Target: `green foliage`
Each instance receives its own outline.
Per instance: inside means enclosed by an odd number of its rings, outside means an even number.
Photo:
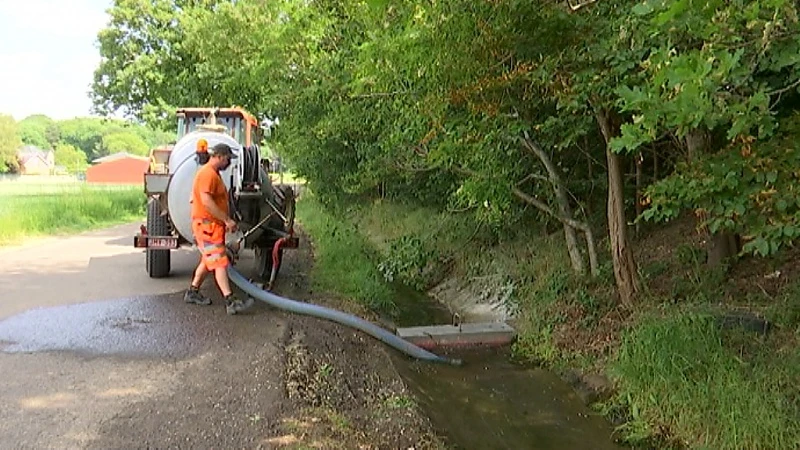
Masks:
[[[484,229],[471,216],[466,214],[457,215],[439,211],[435,208],[417,206],[389,201],[378,201],[355,207],[348,215],[349,219],[381,254],[378,268],[388,282],[399,282],[417,291],[425,291],[440,281],[449,272],[448,262],[464,253],[469,253],[479,244],[478,233]]]
[[[104,123],[103,119],[77,118],[66,120],[59,124],[63,142],[71,145],[83,151],[87,156],[90,161],[100,156],[97,150],[101,146],[104,128]]]
[[[164,124],[169,106],[164,85],[172,86],[171,92],[179,91],[181,85],[190,85],[191,64],[197,62],[182,50],[181,42],[183,35],[181,24],[176,17],[181,8],[191,7],[194,2],[183,1],[115,0],[108,12],[111,16],[109,26],[98,34],[101,62],[96,71],[92,92],[97,112],[104,115],[116,112],[122,106],[128,112],[149,119],[150,123]],[[200,2],[198,7],[211,2]]]
[[[753,134],[763,138],[769,137],[775,128],[774,117],[769,110],[772,105],[771,95],[795,80],[800,67],[797,10],[793,2],[786,0],[756,2],[740,0],[728,2],[712,1],[694,5],[690,1],[671,2],[648,0],[637,5],[624,24],[625,33],[619,36],[620,44],[640,48],[644,58],[637,62],[642,83],[635,86],[622,85],[617,88],[621,110],[632,112],[633,120],[622,127],[622,135],[614,144],[616,148],[632,150],[658,139],[666,131],[682,137],[697,129],[724,130],[728,140]]]
[[[403,236],[391,242],[388,256],[379,264],[378,268],[386,280],[390,282],[397,280],[417,290],[423,290],[427,284],[425,269],[428,265],[435,258],[436,254],[430,247],[426,248],[425,243],[416,236]]]
[[[15,171],[18,166],[16,155],[16,151],[22,144],[18,134],[18,125],[14,120],[12,116],[0,114],[0,173],[4,173],[10,171]]]
[[[441,207],[448,203],[471,210],[496,227],[518,213],[522,206],[510,193],[509,186],[533,170],[541,171],[540,163],[522,150],[517,140],[521,129],[530,127],[523,120],[545,121],[543,145],[575,143],[589,128],[586,122],[567,138],[546,134],[576,121],[570,113],[555,122],[535,109],[543,105],[552,110],[554,102],[540,96],[547,75],[538,70],[536,88],[519,95],[530,87],[531,61],[557,42],[551,36],[569,31],[569,15],[557,9],[515,1],[493,5],[462,1],[431,5],[358,4],[275,2],[266,7],[260,2],[247,0],[234,3],[220,2],[213,10],[185,5],[168,15],[170,2],[143,6],[142,14],[152,16],[147,23],[131,10],[142,1],[117,4],[112,10],[112,24],[100,37],[102,55],[106,58],[97,71],[95,104],[104,108],[126,107],[139,119],[150,120],[143,104],[240,104],[253,110],[282,116],[274,147],[322,199],[365,194],[404,197]],[[134,74],[158,72],[157,82],[132,89]],[[131,59],[140,47],[153,48],[159,57]],[[206,36],[210,26],[219,31],[213,40]],[[518,62],[507,64],[502,61],[517,53]],[[167,31],[157,25],[170,20],[173,26]],[[472,15],[452,13],[468,10]],[[568,157],[568,167],[577,163]],[[534,183],[532,191],[543,190]]]
[[[797,183],[793,168],[798,163],[793,132],[774,138],[779,118],[775,111],[781,98],[795,98],[800,80],[800,25],[796,3],[786,0],[754,2],[742,1],[725,2],[713,1],[694,6],[689,1],[671,2],[648,0],[637,5],[624,23],[623,31],[617,38],[618,45],[639,49],[643,59],[636,61],[637,84],[616,87],[619,109],[633,117],[621,126],[622,135],[611,143],[616,150],[634,151],[670,136],[682,139],[707,133],[711,136],[699,154],[689,152],[674,174],[649,188],[651,206],[641,217],[646,220],[669,220],[687,209],[701,213],[710,232],[731,231],[749,236],[743,251],[761,255],[771,255],[797,238],[799,229],[795,217],[793,186]],[[782,126],[797,130],[796,115],[783,120]]]
[[[313,271],[313,279],[318,289],[349,297],[377,311],[390,312],[395,308],[392,297],[393,292],[383,280],[375,265],[376,256],[362,236],[355,232],[352,226],[328,212],[323,205],[311,193],[306,192],[297,205],[297,220],[312,237],[315,255],[315,263]]]
[[[76,118],[59,122],[58,124],[61,134],[61,141],[82,150],[90,161],[91,160],[114,153],[123,151],[139,155],[147,155],[151,147],[174,141],[174,133],[168,133],[156,131],[141,125],[115,119],[91,118]]]
[[[85,170],[88,165],[85,154],[70,144],[58,143],[55,148],[54,152],[55,164],[62,166],[66,169],[68,173],[79,173]]]
[[[112,154],[119,152],[127,152],[135,155],[146,156],[149,154],[150,146],[138,135],[134,133],[126,131],[109,133],[103,136],[100,149],[98,153],[105,155]]]
[[[175,132],[165,132],[127,121],[94,117],[78,118],[56,121],[44,115],[38,114],[27,117],[17,124],[15,132],[20,140],[13,145],[14,149],[7,154],[16,154],[16,150],[24,144],[33,145],[44,150],[53,149],[56,153],[57,164],[63,165],[72,173],[82,171],[90,160],[117,152],[126,152],[145,157],[151,148],[174,141]],[[82,159],[72,151],[77,150],[83,154]],[[16,167],[16,157],[10,162]]]
[[[631,420],[621,428],[628,440],[637,441],[656,435],[662,430],[693,448],[735,449],[742,448],[793,448],[800,438],[800,405],[791,399],[792,381],[799,375],[797,354],[780,359],[770,357],[771,344],[750,339],[743,339],[750,356],[742,360],[726,343],[739,332],[723,333],[711,317],[688,314],[673,318],[653,318],[646,320],[625,336],[613,366],[613,373],[618,381],[619,388],[615,401],[627,405]]]
[[[784,122],[787,130],[778,138],[763,143],[742,146],[740,152],[725,150],[694,165],[681,165],[674,175],[652,185],[647,192],[652,204],[642,215],[642,220],[665,221],[675,218],[686,209],[702,210],[706,218],[700,223],[712,232],[729,231],[743,234],[748,238],[742,251],[764,256],[773,255],[780,249],[793,243],[800,235],[800,204],[797,193],[797,186],[800,181],[800,149],[796,138],[800,125],[800,114],[796,114]]]
[[[24,118],[19,124],[19,134],[24,144],[33,145],[42,149],[53,149],[60,139],[60,130],[57,122],[45,115],[40,114],[36,114]]]

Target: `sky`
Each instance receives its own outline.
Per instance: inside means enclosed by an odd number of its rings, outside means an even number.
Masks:
[[[107,23],[106,9],[110,7],[112,0],[0,0],[0,114],[10,114],[18,121],[32,114],[45,114],[57,120],[90,115],[91,102],[88,95],[94,71],[100,60],[96,39],[97,34]]]

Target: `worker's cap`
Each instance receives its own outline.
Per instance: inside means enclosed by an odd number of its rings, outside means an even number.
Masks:
[[[230,156],[231,159],[236,159],[239,157],[235,154],[234,154],[230,146],[224,143],[219,143],[210,148],[209,152],[211,155]]]
[[[196,147],[196,151],[199,153],[207,153],[208,151],[208,142],[204,139],[199,139],[197,142]]]

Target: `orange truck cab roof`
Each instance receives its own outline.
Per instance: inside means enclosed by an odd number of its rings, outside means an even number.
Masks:
[[[213,111],[217,111],[217,115],[224,116],[229,116],[233,115],[242,117],[253,126],[258,127],[260,125],[258,121],[254,116],[244,109],[239,107],[234,106],[227,108],[215,108],[193,107],[189,107],[179,108],[176,110],[176,114],[193,115],[201,114],[202,115],[207,115]]]
[[[178,121],[178,127],[177,138],[179,139],[200,125],[204,124],[209,116],[214,113],[218,124],[223,125],[228,128],[228,133],[243,146],[248,146],[259,143],[261,138],[261,126],[257,118],[243,108],[236,106],[230,107],[185,107],[176,109],[176,114]]]

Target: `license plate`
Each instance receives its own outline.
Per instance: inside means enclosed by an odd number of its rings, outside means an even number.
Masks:
[[[177,237],[164,236],[160,237],[153,237],[137,235],[134,240],[134,246],[138,248],[165,249],[178,249],[178,242]]]
[[[173,237],[154,237],[148,239],[148,248],[167,249],[172,249],[177,248],[177,238]]]

